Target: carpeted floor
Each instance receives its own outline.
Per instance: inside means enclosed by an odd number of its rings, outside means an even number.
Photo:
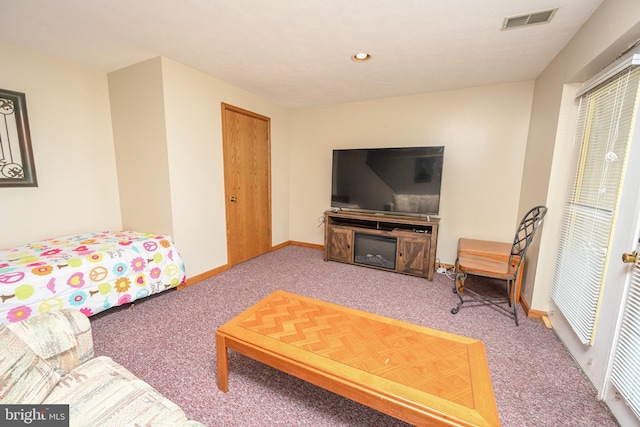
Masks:
[[[540,321],[529,319],[520,310],[520,327],[500,311],[485,307],[463,307],[456,316],[449,313],[457,301],[451,279],[437,273],[432,283],[424,279],[333,262],[324,262],[320,250],[291,246],[249,261],[180,291],[169,291],[136,302],[133,308],[119,307],[92,317],[96,354],[110,356],[182,407],[189,416],[209,426],[399,426],[406,425],[388,416],[309,384],[231,351],[229,358],[229,393],[219,392],[216,384],[215,329],[275,290],[279,289],[481,340],[485,345],[497,403],[503,426],[613,426],[617,425],[554,334]]]

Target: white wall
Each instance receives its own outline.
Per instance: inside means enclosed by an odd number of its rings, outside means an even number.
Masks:
[[[559,233],[564,198],[574,132],[577,107],[574,96],[579,85],[615,60],[624,51],[640,39],[640,3],[636,0],[605,0],[602,5],[538,78],[536,83],[522,190],[521,208],[542,200],[550,208],[539,241],[539,254],[533,252],[534,257],[529,264],[523,294],[533,309],[545,312],[549,309],[550,292],[559,240]]]
[[[162,68],[167,141],[173,220],[174,238],[185,260],[188,276],[193,276],[227,264],[226,227],[223,172],[221,102],[227,103],[269,117],[271,121],[272,218],[272,241],[274,245],[289,241],[289,150],[287,133],[288,111],[260,97],[166,58],[162,58]]]
[[[9,45],[0,43],[0,56],[2,60],[2,71],[0,75],[0,88],[25,93],[38,186],[34,188],[16,188],[0,187],[0,248],[8,248],[47,238],[98,230],[121,229],[120,209],[109,107],[107,80],[105,73],[79,66]]]
[[[171,210],[175,239],[183,241],[189,276],[226,264],[224,228],[220,102],[226,102],[272,118],[273,244],[278,244],[289,240],[322,244],[323,233],[318,221],[330,202],[330,162],[332,148],[422,145],[442,145],[446,146],[440,238],[438,255],[444,263],[454,261],[456,240],[460,236],[509,240],[522,210],[543,198],[551,208],[564,193],[562,143],[567,137],[571,112],[561,112],[561,104],[570,109],[573,87],[613,60],[618,53],[640,37],[640,3],[634,0],[607,0],[535,83],[527,82],[288,111],[250,93],[164,58],[157,61],[162,70]],[[106,74],[9,45],[0,43],[3,66],[0,82],[2,88],[26,93],[28,110],[39,188],[0,188],[0,247],[9,247],[49,237],[94,230],[121,229],[122,224]],[[524,293],[534,309],[546,311],[557,242],[553,231],[560,214],[557,208],[550,210],[540,240],[540,262],[529,269]]]
[[[441,222],[437,255],[443,263],[455,262],[457,239],[463,237],[511,241],[518,220],[521,180],[534,87],[533,82],[526,82],[344,104],[332,105],[291,111],[291,143],[290,209],[290,240],[323,244],[323,228],[318,226],[318,220],[330,206],[331,156],[334,148],[440,145],[445,146],[445,153],[440,214]]]
[[[160,58],[154,58],[108,74],[109,90],[112,122],[123,227],[127,229],[174,236],[171,197],[169,189],[170,173],[167,148],[162,74]]]
[[[518,197],[533,83],[528,82],[289,111],[243,90],[163,57],[139,65],[154,75],[162,78],[158,102],[164,102],[165,123],[160,122],[156,140],[165,139],[168,171],[162,170],[160,177],[170,182],[149,196],[134,178],[124,179],[125,197],[120,202],[107,77],[104,73],[0,43],[0,52],[5,59],[0,87],[26,93],[39,188],[0,188],[3,205],[19,207],[1,210],[0,246],[9,247],[45,238],[93,230],[122,229],[121,210],[133,224],[155,214],[164,228],[168,220],[191,277],[226,264],[226,248],[220,102],[224,102],[270,117],[272,133],[271,149],[272,165],[273,245],[292,240],[322,245],[323,232],[317,221],[329,204],[331,148],[376,146],[439,145],[446,146],[443,188],[441,238],[437,252],[444,262],[453,262],[458,236],[510,239],[517,219]],[[134,214],[147,198],[167,197],[170,212]],[[126,158],[126,145],[121,154]]]
[[[171,234],[184,260],[188,278],[227,265],[226,217],[225,212],[222,137],[221,103],[226,102],[271,118],[271,151],[273,195],[273,243],[278,244],[288,241],[288,174],[287,111],[250,93],[169,59],[157,57],[108,74],[113,111],[115,140],[124,224],[137,230]]]
[[[4,67],[0,77],[0,88],[26,93],[39,188],[0,188],[0,248],[8,248],[46,238],[90,231],[127,228],[172,235],[185,261],[188,278],[227,264],[222,155],[221,102],[225,102],[271,118],[271,139],[273,245],[289,241],[289,174],[288,111],[257,96],[166,58],[155,58],[109,74],[85,68],[9,45],[0,44]],[[113,130],[110,103],[114,109]]]

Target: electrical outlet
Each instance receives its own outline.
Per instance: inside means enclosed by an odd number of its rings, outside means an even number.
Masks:
[[[440,274],[445,274],[447,272],[446,268],[442,267],[440,267],[435,271]]]

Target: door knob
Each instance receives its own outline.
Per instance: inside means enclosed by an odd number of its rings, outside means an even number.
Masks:
[[[232,202],[236,202],[237,200],[237,198],[232,196],[229,200]]]
[[[631,254],[627,253],[623,253],[622,256],[622,261],[625,263],[635,263],[637,258],[637,252],[635,251],[634,250]]]

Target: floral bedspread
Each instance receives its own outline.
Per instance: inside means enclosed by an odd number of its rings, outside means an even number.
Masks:
[[[184,264],[170,237],[130,231],[90,233],[47,240],[11,249],[0,250],[0,322],[6,324],[20,321],[45,312],[73,307],[90,316],[115,306],[122,305],[185,283],[186,277]]]

